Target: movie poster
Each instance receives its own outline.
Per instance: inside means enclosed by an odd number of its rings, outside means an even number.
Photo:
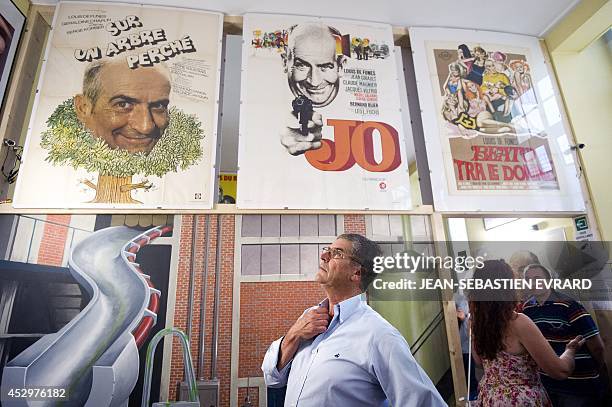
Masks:
[[[222,25],[222,15],[196,10],[120,4],[65,2],[57,7],[29,132],[13,205],[18,208],[211,208],[216,196],[214,171]]]
[[[238,206],[242,208],[342,209],[371,209],[390,210],[411,208],[409,181],[399,95],[398,73],[396,67],[391,26],[382,24],[292,16],[248,14],[244,19],[243,63],[240,124]]]
[[[0,107],[2,106],[5,92],[8,85],[8,81],[12,66],[25,18],[11,1],[7,1],[0,4]]]
[[[555,210],[547,206],[552,198],[563,197],[564,201],[559,204],[561,210],[582,206],[574,159],[569,148],[569,141],[555,97],[551,78],[546,70],[542,53],[535,38],[477,31],[411,28],[418,88],[423,115],[428,157],[432,171],[432,183],[436,207],[442,210],[518,210],[511,198],[516,198],[524,210]],[[480,203],[469,201],[476,196]],[[499,201],[500,196],[511,199]]]
[[[225,204],[236,204],[237,180],[237,173],[219,173],[218,183],[219,187],[218,203]]]

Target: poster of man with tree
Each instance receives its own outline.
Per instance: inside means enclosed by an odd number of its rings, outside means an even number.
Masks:
[[[61,3],[57,8],[31,121],[14,203],[16,208],[210,208],[217,196],[214,186],[214,173],[222,19],[221,14],[192,10],[160,7],[71,2]]]

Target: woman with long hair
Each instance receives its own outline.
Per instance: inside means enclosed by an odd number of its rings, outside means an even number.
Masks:
[[[470,309],[474,360],[484,368],[484,375],[479,384],[480,389],[477,405],[485,407],[492,406],[551,406],[550,400],[539,378],[538,368],[554,379],[565,379],[573,371],[575,352],[584,342],[579,335],[567,344],[565,351],[559,358],[532,320],[523,314],[515,311],[517,300],[516,291],[509,289],[483,289],[471,291],[468,296]],[[475,270],[473,278],[485,282],[491,282],[514,279],[513,273],[509,265],[502,260],[490,260],[484,262],[484,267]]]
[[[470,67],[469,73],[467,75],[465,79],[471,80],[481,86],[483,81],[483,76],[485,69],[485,62],[487,59],[487,53],[482,47],[478,46],[474,48],[474,58]]]

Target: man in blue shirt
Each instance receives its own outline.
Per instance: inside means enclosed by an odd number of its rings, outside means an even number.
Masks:
[[[358,234],[343,234],[329,247],[323,249],[315,279],[326,290],[327,298],[316,306],[305,311],[284,336],[272,343],[265,356],[262,366],[266,385],[270,387],[287,387],[285,406],[315,407],[328,406],[384,406],[389,402],[393,407],[416,406],[446,406],[430,379],[414,359],[405,340],[397,330],[365,303],[362,294],[374,278],[373,267],[374,258],[382,253],[377,244]]]

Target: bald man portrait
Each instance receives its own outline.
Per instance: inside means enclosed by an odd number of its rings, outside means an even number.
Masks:
[[[163,134],[169,123],[168,106],[171,87],[169,71],[162,63],[149,67],[129,68],[123,57],[112,60],[101,60],[92,62],[85,70],[82,93],[75,96],[74,105],[78,119],[90,130],[95,137],[100,138],[112,149],[122,149],[132,153],[140,153],[149,154]]]
[[[338,93],[344,65],[346,61],[346,56],[337,54],[336,42],[341,36],[340,32],[334,28],[318,23],[303,23],[291,27],[288,31],[288,40],[286,50],[282,55],[284,70],[287,75],[288,85],[295,97],[304,97],[309,99],[313,108],[321,108],[329,105],[336,97]],[[304,123],[305,127],[301,124],[297,112],[289,110],[286,125],[281,131],[280,139],[282,144],[291,155],[298,155],[310,150],[321,147],[323,120],[322,115],[318,112],[314,111],[308,121]]]

